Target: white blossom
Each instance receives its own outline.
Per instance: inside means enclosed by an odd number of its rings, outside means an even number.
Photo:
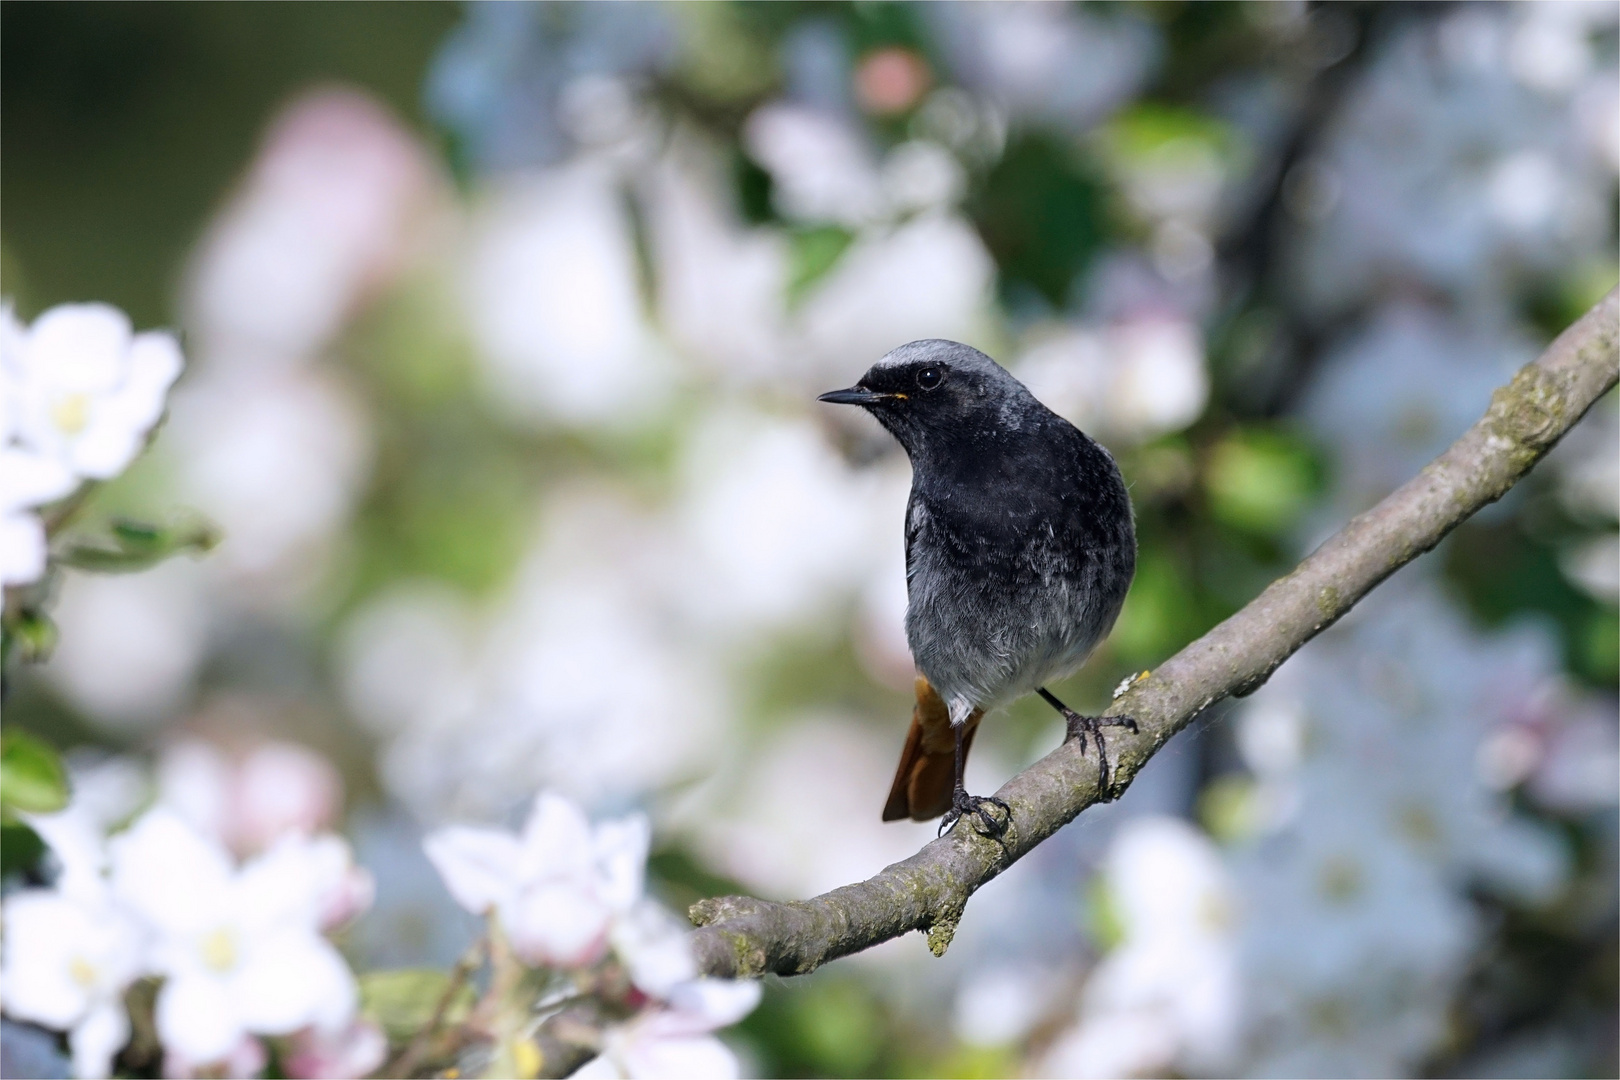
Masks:
[[[572,1075],[587,1080],[670,1080],[689,1077],[735,1078],[741,1074],[736,1056],[712,1033],[743,1018],[757,1005],[762,990],[756,981],[697,979],[676,986],[663,1006],[652,1008],[625,1024],[606,1030],[601,1054]]]
[[[16,327],[0,337],[6,353],[0,359],[8,374],[7,389],[17,397],[8,409],[16,438],[27,448],[58,460],[78,478],[108,479],[122,472],[140,449],[147,433],[163,413],[166,393],[184,364],[178,344],[171,334],[160,332],[133,333],[127,316],[107,304],[63,304],[42,313],[26,331]]]
[[[1131,820],[1120,829],[1104,865],[1110,908],[1122,925],[1122,939],[1089,976],[1082,999],[1080,1023],[1052,1046],[1043,1063],[1049,1074],[1080,1077],[1155,1076],[1192,1069],[1218,1071],[1236,1048],[1241,1013],[1234,890],[1213,843],[1187,823],[1164,816]]]
[[[166,977],[156,1002],[156,1028],[165,1048],[187,1061],[206,1064],[224,1059],[249,1035],[285,1035],[313,1025],[328,1031],[346,1026],[355,1012],[357,993],[354,979],[337,951],[318,932],[334,886],[332,847],[290,833],[264,854],[237,868],[224,848],[204,838],[170,810],[160,807],[147,813],[112,843],[114,895],[145,923],[152,939],[146,959],[149,969]]]
[[[633,816],[592,826],[579,806],[558,794],[541,792],[520,835],[492,828],[449,826],[427,835],[423,847],[459,905],[476,914],[494,913],[518,956],[529,964],[574,967],[591,964],[605,954],[614,917],[630,910],[641,894],[650,831],[644,817]]]
[[[141,972],[141,936],[137,926],[110,902],[103,891],[99,896],[82,889],[71,892],[33,889],[14,894],[4,901],[5,943],[3,971],[0,975],[5,1010],[13,1017],[68,1032],[75,1073],[84,1078],[109,1076],[112,1058],[128,1039],[129,1027],[122,1000],[123,991]]]
[[[581,163],[493,192],[476,229],[466,284],[472,331],[487,365],[495,406],[522,419],[582,426],[622,426],[662,407],[673,387],[676,372],[647,326],[638,289],[635,247],[614,174],[593,163]]]

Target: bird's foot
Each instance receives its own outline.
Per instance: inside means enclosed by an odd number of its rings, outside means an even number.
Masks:
[[[1102,731],[1103,727],[1123,727],[1133,734],[1140,732],[1136,722],[1132,717],[1118,716],[1095,717],[1081,715],[1066,707],[1062,711],[1066,724],[1066,740],[1078,740],[1082,754],[1086,752],[1088,736],[1095,741],[1099,758],[1098,788],[1106,802],[1112,799],[1109,783],[1109,763]]]
[[[958,787],[953,794],[952,807],[944,814],[939,827],[939,836],[943,834],[964,817],[975,818],[975,830],[982,836],[993,839],[1001,837],[1006,831],[1011,820],[1010,806],[1000,798],[975,796]],[[1003,812],[1000,819],[991,811],[991,806]]]

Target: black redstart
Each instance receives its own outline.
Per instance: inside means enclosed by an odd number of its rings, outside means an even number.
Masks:
[[[1037,400],[1022,383],[982,352],[948,340],[920,340],[893,349],[850,388],[821,395],[820,401],[864,407],[897,439],[909,456],[914,474],[904,527],[908,589],[907,636],[920,676],[912,724],[883,818],[925,820],[944,814],[941,832],[964,814],[975,815],[984,834],[998,834],[1007,827],[987,807],[1009,810],[1000,800],[967,795],[962,783],[965,760],[983,714],[1033,691],[1065,716],[1069,737],[1097,742],[1103,787],[1107,785],[1107,759],[1100,731],[1102,725],[1136,726],[1129,719],[1082,717],[1045,690],[1046,683],[1075,671],[1113,626],[1134,573],[1136,546],[1131,503],[1118,468],[1106,450]]]

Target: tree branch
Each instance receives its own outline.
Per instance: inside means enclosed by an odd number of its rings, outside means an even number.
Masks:
[[[1617,381],[1620,290],[1612,291],[1495,394],[1486,415],[1416,477],[1347,525],[1255,600],[1130,687],[1107,712],[1136,718],[1140,734],[1111,733],[1107,746],[1117,755],[1108,792],[1098,790],[1098,767],[1070,741],[1013,778],[995,794],[1012,808],[1011,825],[998,843],[961,827],[869,879],[805,901],[772,902],[743,897],[710,898],[692,906],[693,944],[703,971],[721,977],[800,974],[913,930],[925,931],[935,955],[944,953],[971,894],[1095,802],[1119,796],[1149,758],[1212,703],[1256,690],[1290,655],[1335,621],[1394,571],[1430,549],[1466,518],[1506,493]]]

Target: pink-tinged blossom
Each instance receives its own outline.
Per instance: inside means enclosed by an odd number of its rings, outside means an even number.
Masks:
[[[614,917],[629,910],[641,894],[649,836],[647,821],[639,815],[592,826],[579,806],[564,797],[547,792],[538,796],[521,836],[499,829],[459,826],[443,828],[427,836],[423,847],[459,905],[477,914],[495,912],[517,955],[527,963],[569,967],[591,964],[605,954]]]
[[[288,832],[310,837],[334,822],[343,805],[342,780],[335,767],[319,753],[296,743],[278,741],[264,742],[236,758],[206,741],[190,740],[175,745],[164,755],[160,768],[161,800],[175,809],[195,827],[217,838],[241,856],[263,851]]]
[[[369,1075],[382,1065],[388,1050],[387,1037],[381,1028],[369,1021],[357,1019],[344,1029],[327,1031],[312,1027],[293,1035],[284,1063],[288,1075],[306,1080],[355,1080]]]
[[[679,1077],[733,1078],[740,1075],[740,1065],[734,1053],[712,1033],[742,1019],[757,1006],[761,992],[758,982],[698,979],[675,986],[666,1003],[604,1033],[602,1053],[572,1075],[585,1080],[666,1080]]]

